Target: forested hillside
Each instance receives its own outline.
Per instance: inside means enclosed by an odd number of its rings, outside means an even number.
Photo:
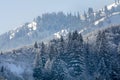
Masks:
[[[69,33],[68,38],[64,40],[64,39],[61,35],[61,38],[57,40],[52,40],[49,45],[48,48],[45,48],[45,46],[43,42],[41,46],[40,52],[38,52],[36,60],[36,66],[35,66],[33,75],[35,79],[36,80],[59,80],[119,80],[120,78],[120,65],[119,61],[120,57],[119,49],[120,45],[119,43],[120,39],[120,26],[115,26],[104,30],[99,31],[97,34],[95,42],[92,44],[91,44],[87,41],[88,42],[84,42],[84,41],[81,34],[78,34],[77,31],[73,32],[74,33]],[[41,57],[38,57],[39,56]]]
[[[60,36],[62,37],[60,38],[51,40],[49,43],[43,43],[45,42],[39,43],[35,42],[34,46],[29,47],[25,47],[5,53],[1,52],[0,59],[1,68],[0,69],[0,76],[9,80],[58,80],[120,80],[120,61],[119,63],[120,57],[120,27],[119,25],[117,26],[112,26],[108,28],[97,31],[99,32],[94,32],[90,35],[86,37],[82,36],[81,34],[76,31],[73,32],[68,34],[67,37]]]

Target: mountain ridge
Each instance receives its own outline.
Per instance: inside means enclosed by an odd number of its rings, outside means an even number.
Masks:
[[[79,13],[75,14],[77,15],[72,15],[71,13],[67,14],[62,13],[64,12],[52,13],[48,13],[44,14],[41,16],[39,16],[32,21],[33,22],[26,23],[13,30],[9,30],[11,31],[5,33],[5,34],[0,35],[0,50],[14,49],[15,48],[21,47],[27,45],[33,44],[35,41],[39,41],[38,42],[51,39],[55,37],[55,38],[59,38],[61,34],[62,35],[65,36],[65,34],[67,35],[69,31],[71,32],[75,30],[78,30],[80,33],[85,34],[86,34],[95,30],[100,29],[100,28],[109,26],[114,25],[119,25],[120,21],[118,21],[116,22],[115,20],[120,17],[119,15],[120,13],[119,6],[120,8],[120,3],[114,3],[112,4],[104,7],[104,8],[94,12],[92,8],[89,8],[87,13],[85,12],[81,17]]]

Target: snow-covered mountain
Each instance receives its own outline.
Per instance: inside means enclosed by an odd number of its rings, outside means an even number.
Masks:
[[[7,50],[9,51],[1,52],[0,55],[0,80],[2,76],[3,77],[9,80],[34,80],[33,77],[33,72],[35,67],[35,61],[37,62],[38,61],[38,66],[36,66],[42,68],[42,70],[38,70],[38,74],[40,74],[39,71],[42,71],[41,74],[44,74],[44,77],[55,77],[49,75],[51,71],[53,71],[58,70],[54,73],[57,73],[60,77],[58,78],[63,78],[60,74],[64,75],[65,79],[63,80],[79,80],[80,78],[84,80],[94,80],[98,79],[103,80],[109,80],[108,76],[103,76],[106,75],[106,74],[111,76],[112,74],[112,79],[110,80],[119,80],[120,72],[119,68],[120,68],[119,62],[120,58],[119,56],[120,52],[120,3],[114,3],[112,4],[104,7],[104,8],[97,11],[93,11],[93,9],[89,8],[87,14],[85,11],[84,15],[80,15],[78,12],[76,15],[72,15],[71,13],[67,14],[61,13],[63,12],[55,13],[47,13],[42,15],[41,17],[39,16],[32,21],[19,26],[19,27],[3,34],[0,37],[0,50]],[[49,44],[47,44],[43,45],[42,43],[32,46],[32,45],[35,41],[39,42],[44,41],[49,41]],[[98,54],[103,52],[95,49],[100,48],[102,40],[103,42],[102,44],[104,48],[101,47],[101,50],[105,48],[104,52],[102,53],[106,52],[106,53],[103,57],[103,54],[99,54],[99,57]],[[84,39],[81,39],[82,36],[77,36],[81,34],[78,34],[74,32],[72,31],[77,30],[84,35]],[[108,65],[105,65],[105,61],[110,61],[110,69],[108,69]],[[83,41],[84,49],[79,46],[81,42],[82,41]],[[74,77],[73,72],[77,75],[81,75],[82,72],[82,76]],[[64,39],[58,39],[62,36],[60,36],[61,35],[65,37]],[[81,55],[83,50],[84,55],[87,53],[87,56],[86,56]],[[65,36],[69,34],[70,36],[66,36],[71,40],[65,38],[67,37]],[[49,40],[53,38],[57,38],[50,41]],[[80,51],[80,55],[76,53]],[[44,67],[39,66],[39,65],[43,65],[44,64]],[[71,35],[68,32],[73,32]],[[79,69],[79,67],[80,67],[85,69]],[[100,32],[104,32],[104,35],[100,35],[103,34],[103,33]],[[29,46],[24,47],[26,46],[25,45],[31,45]],[[45,73],[48,71],[49,74]],[[12,48],[17,48],[19,49],[14,49]],[[106,58],[104,60],[104,57],[108,57]],[[43,64],[41,60],[43,59]],[[109,74],[106,73],[112,72]],[[103,45],[107,45],[107,47],[105,46]],[[76,54],[78,55],[80,56],[76,56]],[[55,80],[57,79],[53,79],[51,80]],[[8,50],[10,49],[14,50]],[[98,37],[98,42],[97,40]],[[18,47],[23,47],[21,48]],[[105,55],[110,55],[108,56]]]
[[[81,25],[80,22],[79,18],[76,16],[70,14],[66,15],[64,13],[60,12],[58,13],[49,13],[49,14],[47,13],[42,15],[42,17],[39,16],[31,22],[23,24],[24,25],[21,25],[17,28],[5,33],[0,36],[0,50],[6,50],[20,47],[26,45],[32,44],[36,41],[41,42],[39,41],[47,40],[53,37],[54,37],[54,33],[56,35],[59,31],[64,32],[65,32],[66,34],[67,29],[71,28],[71,29],[75,28],[71,26],[75,25],[75,27],[79,27]],[[65,28],[66,30],[64,30]]]
[[[105,6],[105,7],[97,11],[95,11],[91,8],[89,8],[87,14],[85,11],[84,15],[81,15],[78,13],[74,15],[70,14],[72,13],[67,14],[61,13],[63,12],[55,13],[48,13],[44,14],[41,16],[39,16],[32,21],[33,22],[26,23],[22,25],[21,25],[17,28],[5,33],[1,35],[0,36],[0,50],[7,50],[20,47],[25,45],[29,45],[34,43],[36,41],[40,42],[41,41],[46,41],[54,37],[56,38],[60,38],[60,35],[64,35],[63,36],[67,35],[69,31],[73,32],[71,31],[77,30],[81,33],[86,34],[90,32],[98,29],[107,27],[112,25],[116,25],[120,24],[120,3],[114,3],[108,6]]]

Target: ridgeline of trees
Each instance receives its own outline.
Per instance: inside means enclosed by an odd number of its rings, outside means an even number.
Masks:
[[[62,12],[54,13],[46,13],[41,16],[39,16],[33,20],[36,21],[38,25],[36,25],[41,27],[39,27],[41,31],[46,30],[53,30],[50,32],[49,33],[56,31],[58,31],[65,28],[66,29],[68,28],[72,30],[80,29],[84,27],[88,26],[94,22],[104,17],[109,17],[113,14],[111,13],[119,12],[120,10],[119,6],[117,7],[113,6],[113,7],[110,8],[112,9],[108,9],[108,6],[105,6],[105,7],[97,11],[96,10],[95,12],[93,8],[88,8],[88,11],[84,11],[84,14],[83,15],[78,12],[74,13],[75,14],[70,13],[66,13],[66,14]],[[102,23],[98,24],[98,25],[102,26]],[[116,1],[118,3],[120,2],[118,1],[120,0]],[[111,22],[110,20],[109,22]],[[94,27],[94,24],[93,25]]]

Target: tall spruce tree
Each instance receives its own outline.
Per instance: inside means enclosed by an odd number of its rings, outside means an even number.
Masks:
[[[45,53],[46,49],[44,48],[46,48],[44,43],[42,41],[41,45],[40,54],[42,62],[43,67],[44,67],[48,57],[46,51]]]
[[[97,52],[98,54],[99,59],[98,57],[99,60],[98,61],[99,65],[98,63],[98,69],[97,69],[99,74],[100,74],[99,78],[103,80],[105,79],[108,80],[110,79],[111,67],[111,62],[110,64],[111,59],[111,55],[109,51],[109,47],[107,38],[105,32],[106,31],[100,32],[99,33],[97,36],[96,44],[98,44],[97,47],[98,45],[97,49],[98,48]]]
[[[42,68],[42,62],[40,54],[40,48],[39,50],[38,45],[36,41],[34,45],[34,46],[36,49],[36,54],[35,63],[33,71],[33,76],[35,80],[43,80],[43,74],[42,70],[43,66]]]
[[[73,38],[69,40],[73,40],[68,43],[71,44],[68,48],[71,48],[67,50],[70,50],[68,52],[69,54],[67,58],[68,60],[68,62],[66,62],[68,65],[69,72],[71,76],[75,77],[76,76],[80,76],[82,74],[83,70],[83,64],[84,66],[83,57],[83,40],[81,34],[79,35],[76,30],[75,33],[74,31],[71,38]]]

